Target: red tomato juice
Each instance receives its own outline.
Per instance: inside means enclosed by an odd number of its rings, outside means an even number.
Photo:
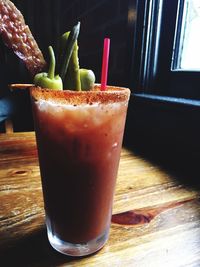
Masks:
[[[94,239],[102,234],[110,225],[115,184],[117,175],[124,129],[129,95],[129,90],[109,87],[107,92],[99,92],[97,86],[93,92],[56,91],[33,88],[31,93],[32,99],[40,166],[45,209],[47,220],[47,225],[51,230],[53,235],[65,242],[76,243],[83,243]]]

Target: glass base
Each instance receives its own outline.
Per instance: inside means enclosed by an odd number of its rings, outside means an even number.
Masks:
[[[47,232],[49,241],[52,247],[59,252],[66,255],[71,256],[85,256],[94,253],[102,248],[108,239],[109,233],[109,226],[103,234],[92,240],[84,243],[76,244],[67,242],[60,239],[54,235],[52,233],[48,228],[48,225],[47,227]]]

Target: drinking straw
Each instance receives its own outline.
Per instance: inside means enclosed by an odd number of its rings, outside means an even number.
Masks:
[[[106,90],[107,81],[108,71],[109,54],[110,48],[110,40],[109,38],[105,38],[104,40],[103,57],[102,64],[101,81],[101,90]]]

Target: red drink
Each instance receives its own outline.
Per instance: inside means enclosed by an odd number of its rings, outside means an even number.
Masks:
[[[130,93],[129,89],[113,87],[108,87],[107,91],[101,92],[97,85],[93,91],[86,92],[64,91],[57,91],[34,88],[31,91],[36,133],[38,148],[43,191],[49,241],[55,249],[65,254],[78,256],[90,254],[101,248],[107,240],[108,236],[111,218],[114,191],[120,156],[121,147],[128,103]]]

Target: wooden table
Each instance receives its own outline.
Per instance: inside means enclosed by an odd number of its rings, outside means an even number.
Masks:
[[[200,266],[200,215],[199,192],[185,187],[158,167],[135,155],[130,151],[123,149],[121,159],[114,204],[113,215],[109,241],[102,250],[92,256],[80,258],[71,258],[57,253],[48,243],[44,222],[44,213],[37,153],[34,132],[29,133],[18,133],[0,134],[0,266],[39,266],[43,267],[52,266],[109,266],[118,267],[127,266],[142,267],[147,266],[157,267]]]

